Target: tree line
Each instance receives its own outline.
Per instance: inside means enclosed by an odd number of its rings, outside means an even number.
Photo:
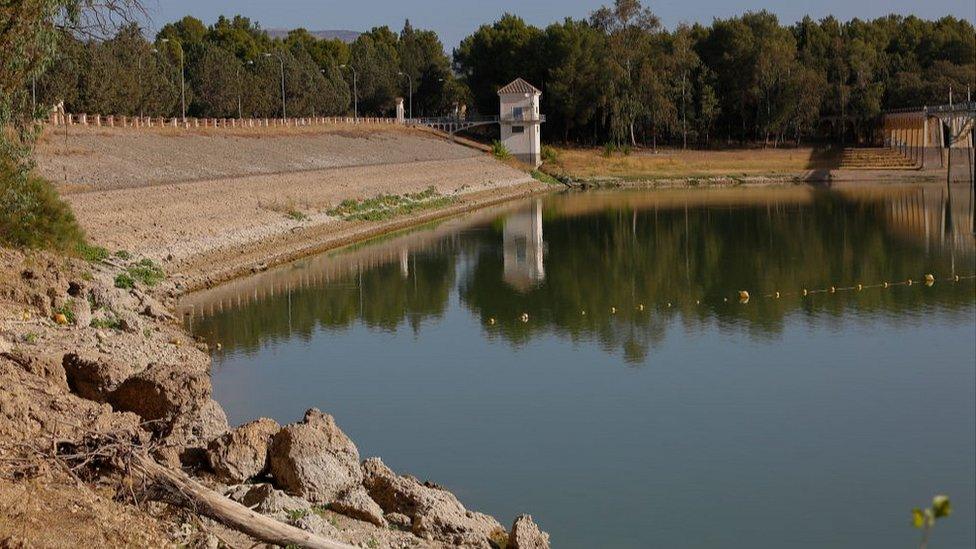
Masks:
[[[596,11],[587,20],[567,19],[541,30],[510,14],[466,37],[454,55],[455,69],[471,91],[478,109],[486,111],[497,108],[493,90],[520,75],[543,90],[542,106],[548,117],[547,135],[568,142],[654,144],[661,139],[677,145],[712,145],[719,141],[761,141],[769,143],[813,138],[846,141],[866,139],[883,109],[947,102],[950,86],[960,99],[976,78],[976,37],[972,23],[947,16],[936,21],[892,15],[869,21],[856,19],[843,23],[830,16],[817,22],[807,17],[793,25],[782,26],[775,15],[765,11],[667,30],[639,0],[619,0]]]
[[[871,140],[878,116],[888,108],[945,103],[952,88],[960,99],[976,78],[976,31],[969,21],[946,17],[935,21],[892,15],[869,21],[807,18],[788,26],[766,10],[669,30],[638,0],[618,0],[583,19],[568,18],[542,29],[509,14],[474,31],[448,57],[435,31],[414,29],[408,21],[399,33],[377,26],[348,44],[336,39],[318,39],[302,28],[276,39],[246,17],[220,18],[210,26],[190,16],[164,26],[150,42],[136,25],[126,25],[110,40],[87,39],[75,33],[65,35],[49,68],[32,83],[40,101],[49,106],[62,100],[70,112],[175,115],[181,111],[181,61],[185,67],[187,113],[197,117],[280,116],[282,112],[280,81],[283,72],[287,113],[291,116],[351,114],[355,87],[360,115],[391,115],[395,97],[408,97],[412,88],[415,117],[451,114],[457,104],[466,104],[469,112],[497,114],[497,89],[520,76],[543,90],[542,107],[548,118],[543,132],[548,140],[582,144],[606,143],[705,147],[753,141],[773,145],[804,140],[851,142]]]
[[[318,39],[304,29],[293,30],[282,38],[274,38],[245,16],[221,17],[210,27],[189,15],[176,22],[164,25],[151,42],[136,24],[124,25],[111,39],[95,40],[73,34],[63,35],[57,53],[46,71],[32,82],[39,101],[49,106],[63,101],[67,111],[129,115],[174,116],[182,114],[184,86],[187,117],[253,117],[342,115],[353,112],[353,91],[357,89],[359,112],[376,115],[392,113],[396,96],[408,97],[412,86],[415,115],[439,113],[449,109],[460,89],[450,72],[450,62],[437,35],[433,31],[415,30],[408,20],[399,34],[381,26],[361,35],[350,45],[337,39]],[[284,110],[282,103],[282,80],[284,84]]]

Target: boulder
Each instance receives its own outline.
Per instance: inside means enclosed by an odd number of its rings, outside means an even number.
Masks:
[[[198,435],[205,435],[205,431],[215,431],[223,426],[214,436],[226,430],[226,419],[219,407],[212,405],[210,380],[207,371],[190,371],[183,365],[149,364],[145,370],[129,377],[108,395],[108,401],[115,410],[135,413],[149,424],[150,429],[165,436],[178,433],[179,442],[188,442]]]
[[[275,489],[270,483],[261,483],[257,484],[245,484],[230,486],[224,492],[225,496],[259,513],[271,516],[279,520],[287,519],[288,515],[297,511],[311,511],[311,504],[304,500],[291,496],[280,490]]]
[[[117,361],[92,352],[82,354],[70,353],[63,355],[62,364],[69,389],[80,397],[100,402],[106,402],[111,392],[117,389],[133,372],[131,365],[127,362]]]
[[[397,513],[386,513],[384,517],[390,526],[397,529],[409,531],[411,529],[412,523],[411,518],[401,513]]]
[[[89,301],[84,297],[80,297],[78,298],[73,298],[71,302],[71,307],[74,318],[75,325],[81,328],[88,328],[92,319],[92,310]]]
[[[368,522],[381,527],[387,526],[383,511],[377,503],[371,499],[365,489],[361,486],[357,486],[344,494],[330,504],[329,509],[335,512],[349,517]]]
[[[531,516],[523,514],[517,517],[514,522],[510,533],[507,547],[510,549],[550,549],[549,535],[541,530],[534,522]]]
[[[466,510],[452,493],[428,483],[424,484],[411,477],[397,475],[378,458],[370,458],[363,463],[364,485],[371,498],[387,513],[397,513],[409,517],[411,532],[422,538],[467,547],[490,548],[507,535],[505,529],[493,518],[487,515]]]
[[[240,483],[266,472],[268,459],[268,449],[271,439],[280,429],[279,423],[271,419],[261,418],[238,427],[214,439],[207,447],[207,460],[219,481],[231,483]]]
[[[329,504],[362,483],[362,472],[359,465],[359,453],[353,442],[340,430],[331,416],[316,409],[309,409],[302,422],[291,424],[283,428],[273,437],[269,453],[270,470],[277,486],[291,494],[303,497],[315,503]]]

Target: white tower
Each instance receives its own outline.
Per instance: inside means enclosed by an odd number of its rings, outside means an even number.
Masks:
[[[521,78],[517,79],[498,90],[500,101],[501,140],[510,153],[520,160],[533,166],[541,165],[541,123],[545,121],[545,116],[540,113],[540,100],[542,92]]]

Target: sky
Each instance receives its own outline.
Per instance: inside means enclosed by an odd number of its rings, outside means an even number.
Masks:
[[[395,30],[400,30],[408,17],[414,27],[435,30],[449,51],[481,25],[495,21],[505,12],[515,13],[536,26],[544,26],[567,17],[583,18],[603,4],[610,4],[612,0],[423,0],[243,0],[145,0],[151,18],[150,29],[154,31],[166,23],[190,14],[210,24],[220,15],[242,14],[258,22],[265,28],[289,28],[304,27],[310,30],[347,30],[364,31],[376,26],[388,25]],[[778,15],[782,23],[791,23],[808,14],[816,19],[831,14],[842,20],[872,18],[892,13],[935,19],[947,15],[976,21],[976,0],[658,0],[645,2],[670,29],[681,22],[709,24],[713,19],[738,15],[746,11],[766,9]]]

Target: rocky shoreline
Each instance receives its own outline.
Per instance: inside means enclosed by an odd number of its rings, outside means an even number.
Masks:
[[[524,514],[508,529],[492,517],[466,509],[450,492],[436,484],[393,472],[378,458],[364,459],[331,415],[312,409],[300,420],[284,426],[264,417],[231,430],[223,411],[212,397],[209,348],[191,338],[168,311],[181,291],[169,280],[155,286],[118,284],[119,276],[139,262],[112,256],[93,262],[41,253],[23,253],[0,248],[0,371],[5,387],[0,394],[0,516],[0,545],[48,546],[41,533],[31,534],[31,525],[41,523],[45,532],[83,528],[92,539],[72,538],[67,544],[138,545],[251,546],[256,540],[190,510],[174,508],[151,481],[118,464],[121,456],[141,451],[171,471],[183,471],[208,488],[259,513],[329,540],[362,547],[548,547],[548,537]],[[20,493],[57,493],[58,489],[85,497],[64,513],[33,511]],[[120,514],[147,525],[130,532],[114,524]],[[67,499],[61,494],[48,503],[54,510]],[[78,512],[90,514],[87,524],[77,524]]]

